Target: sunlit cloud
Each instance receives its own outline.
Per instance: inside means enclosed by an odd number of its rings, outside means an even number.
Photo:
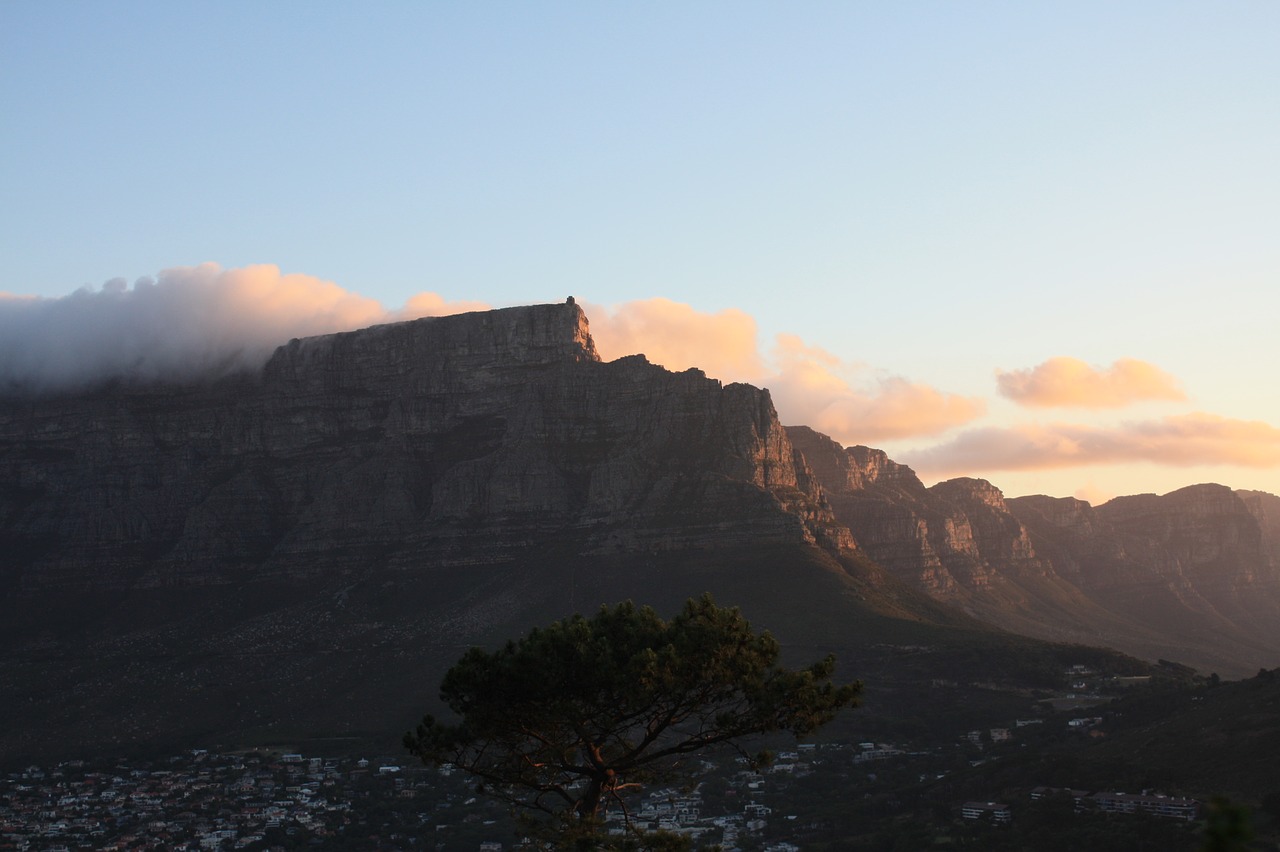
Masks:
[[[929,475],[943,475],[986,470],[1029,470],[1137,462],[1147,462],[1170,466],[1227,465],[1254,468],[1280,467],[1280,430],[1268,423],[1227,418],[1199,412],[1124,424],[1111,428],[1062,423],[1021,425],[1005,428],[982,428],[966,430],[952,440],[930,448],[901,454],[904,462]]]
[[[1151,364],[1137,359],[1119,359],[1107,368],[1097,368],[1075,358],[1055,357],[1029,369],[997,373],[997,386],[1001,395],[1023,406],[1048,407],[1119,408],[1135,402],[1151,400],[1182,400],[1186,397],[1173,377]]]
[[[409,298],[401,309],[390,315],[392,321],[416,319],[425,317],[444,316],[476,311],[490,310],[491,306],[484,302],[463,300],[450,302],[438,294],[430,292],[421,292]]]
[[[419,294],[400,310],[389,311],[376,301],[350,292],[332,282],[301,274],[285,274],[271,264],[228,269],[208,263],[164,270],[154,278],[140,278],[131,286],[123,279],[112,279],[98,289],[86,287],[60,299],[0,295],[0,388],[51,390],[81,387],[121,376],[140,380],[177,379],[260,367],[276,346],[293,338],[348,330],[378,323],[484,308],[480,302],[448,303],[435,294]]]
[[[842,443],[855,444],[917,436],[933,436],[972,421],[983,414],[985,406],[982,400],[944,393],[927,385],[911,382],[899,376],[875,379],[868,388],[859,388],[846,377],[860,372],[855,365],[846,365],[828,352],[805,344],[799,338],[789,335],[779,335],[774,353],[777,371],[768,381],[780,414],[786,423],[808,425]]]
[[[1093,506],[1099,506],[1117,496],[1114,490],[1101,487],[1091,479],[1083,485],[1076,488],[1071,496],[1077,499],[1086,502]]]
[[[728,309],[712,313],[701,312],[689,305],[662,298],[653,298],[629,302],[611,309],[593,305],[586,306],[593,339],[602,358],[607,361],[628,355],[643,354],[651,362],[676,372],[695,367],[713,377],[726,381],[757,381],[765,374],[756,340],[757,332],[755,320],[743,311]]]
[[[935,435],[972,421],[986,410],[981,400],[953,395],[899,377],[867,378],[865,365],[844,362],[827,351],[807,344],[796,335],[779,334],[769,358],[763,357],[758,347],[756,323],[750,315],[731,309],[709,314],[666,298],[631,302],[611,309],[588,307],[593,339],[604,360],[640,353],[673,371],[695,366],[724,381],[745,381],[769,387],[780,418],[787,423],[808,425],[843,443],[861,443],[906,437]]]

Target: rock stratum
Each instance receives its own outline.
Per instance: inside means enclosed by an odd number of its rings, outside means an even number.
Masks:
[[[672,613],[685,598],[708,591],[774,632],[798,659],[836,649],[849,677],[873,670],[887,708],[896,678],[1032,682],[1095,652],[1025,641],[996,629],[1172,659],[1231,675],[1280,662],[1276,560],[1280,497],[1200,485],[1171,495],[1124,498],[1100,507],[1042,497],[1007,500],[986,481],[955,480],[928,487],[877,449],[843,447],[805,427],[782,428],[766,390],[712,380],[696,369],[674,374],[637,356],[601,362],[581,308],[570,302],[419,320],[288,342],[258,372],[180,385],[118,383],[75,394],[0,397],[0,761],[54,754],[191,744],[394,742],[429,704],[443,670],[471,644],[492,644],[558,617],[630,597]]]

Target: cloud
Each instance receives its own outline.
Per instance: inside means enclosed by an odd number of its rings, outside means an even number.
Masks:
[[[696,366],[721,381],[747,381],[768,387],[783,422],[809,425],[841,442],[851,444],[914,436],[935,435],[975,419],[985,411],[983,401],[944,393],[931,387],[895,377],[873,380],[861,387],[854,383],[866,370],[864,365],[844,363],[832,354],[788,334],[778,335],[769,359],[759,353],[755,320],[744,312],[731,309],[713,313],[700,312],[686,304],[658,298],[627,303],[612,309],[588,307],[593,339],[605,361],[640,352],[654,362],[676,371]]]
[[[607,361],[634,354],[644,354],[648,360],[675,372],[697,367],[713,377],[726,381],[757,381],[765,374],[756,341],[756,321],[742,310],[728,309],[713,313],[700,312],[689,305],[662,298],[631,301],[611,309],[595,305],[586,306],[593,339],[602,358]]]
[[[931,476],[990,470],[1030,470],[1145,461],[1168,466],[1227,465],[1253,468],[1280,467],[1280,429],[1263,422],[1233,419],[1199,412],[1131,423],[1109,428],[1066,423],[1027,424],[1006,428],[983,428],[964,431],[951,441],[928,449],[902,454],[904,462]]]
[[[444,316],[468,312],[489,310],[491,306],[486,303],[477,301],[462,301],[448,302],[440,295],[430,292],[421,292],[409,298],[404,307],[392,315],[393,321],[416,319],[431,316]]]
[[[850,444],[938,434],[972,421],[985,412],[983,400],[944,393],[927,385],[911,382],[898,376],[877,379],[868,390],[855,387],[845,376],[859,372],[862,367],[844,364],[828,352],[805,344],[793,335],[779,335],[774,352],[778,371],[767,379],[778,409],[785,422],[806,424],[842,443]]]
[[[138,279],[131,288],[124,279],[111,279],[99,289],[83,288],[62,298],[39,298],[0,294],[0,389],[71,390],[118,377],[170,380],[258,368],[277,346],[293,337],[330,333],[379,323],[484,308],[480,303],[447,303],[434,294],[419,294],[399,311],[389,311],[374,300],[348,292],[332,282],[301,274],[284,274],[273,264],[227,269],[210,263],[164,270],[155,277]]]
[[[292,338],[353,329],[379,323],[488,308],[480,302],[448,302],[433,292],[417,294],[396,312],[326,280],[300,274],[285,274],[271,264],[226,270],[215,264],[170,269],[131,285],[120,278],[55,299],[0,295],[0,389],[71,390],[114,378],[175,380],[260,367],[278,345]],[[754,318],[734,308],[708,314],[667,298],[633,301],[611,309],[587,308],[597,349],[607,361],[637,352],[673,371],[696,367],[723,381],[744,381],[770,388],[782,421],[810,425],[847,444],[937,434],[970,421],[983,413],[982,401],[953,395],[899,377],[869,378],[866,366],[847,363],[793,335],[780,335],[768,359],[761,355]]]
[[[1106,369],[1097,368],[1075,358],[1054,357],[1030,369],[996,373],[999,393],[1020,405],[1032,407],[1052,407],[1119,408],[1138,401],[1155,400],[1182,400],[1186,398],[1173,377],[1151,364],[1135,359],[1119,359]]]

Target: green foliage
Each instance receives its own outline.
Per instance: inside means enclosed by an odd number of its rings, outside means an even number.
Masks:
[[[601,609],[592,619],[577,616],[534,631],[494,653],[473,647],[445,676],[439,696],[460,719],[449,725],[429,716],[403,740],[407,748],[428,763],[450,762],[480,778],[482,788],[521,807],[564,817],[591,830],[605,802],[623,804],[620,794],[643,783],[676,777],[686,756],[720,744],[739,746],[744,737],[782,731],[804,736],[831,720],[840,709],[856,705],[862,684],[831,684],[834,662],[831,656],[799,671],[779,667],[779,644],[768,632],[756,634],[737,609],[717,607],[708,595],[691,601],[669,622],[629,602]]]
[[[1253,839],[1250,809],[1237,804],[1222,796],[1214,796],[1205,808],[1205,819],[1202,850],[1206,852],[1247,852]]]

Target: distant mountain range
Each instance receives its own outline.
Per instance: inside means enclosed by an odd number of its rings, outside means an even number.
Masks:
[[[846,449],[808,427],[791,427],[787,434],[812,468],[835,515],[871,559],[914,586],[985,621],[1022,634],[1055,640],[1107,645],[1149,659],[1167,658],[1236,678],[1280,662],[1280,497],[1262,492],[1234,492],[1222,485],[1198,484],[1161,496],[1148,494],[1117,498],[1095,508],[1080,499],[1033,496],[1005,500],[997,488],[982,479],[958,478],[926,488],[909,468],[895,463],[881,451],[859,446]]]
[[[926,489],[909,469],[866,447],[843,448],[807,427],[782,428],[766,390],[652,366],[641,355],[601,363],[581,309],[571,302],[419,320],[286,343],[260,373],[180,386],[116,384],[77,394],[0,397],[0,760],[77,749],[121,750],[188,742],[393,739],[430,703],[442,670],[470,644],[496,642],[554,618],[630,597],[671,614],[685,598],[707,590],[774,632],[796,659],[836,649],[850,677],[874,670],[881,682],[934,675],[1027,683],[1068,659],[1124,668],[1138,663],[1078,645],[1105,645],[1152,660],[1172,659],[1229,677],[1280,664],[1280,497],[1211,485],[1118,499],[1096,508],[1079,501],[1035,496],[1006,501],[990,483],[960,478]],[[1004,631],[1077,645],[1022,640]]]

